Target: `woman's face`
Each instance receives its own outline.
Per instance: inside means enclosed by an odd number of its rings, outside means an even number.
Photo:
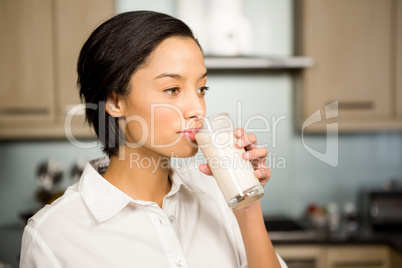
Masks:
[[[131,93],[118,104],[122,110],[127,123],[125,135],[130,146],[138,147],[138,143],[142,145],[139,149],[145,154],[157,154],[172,157],[190,157],[196,154],[198,149],[194,137],[190,130],[195,127],[199,127],[206,113],[206,108],[204,96],[206,90],[207,74],[202,53],[195,41],[189,38],[171,37],[162,42],[151,54],[144,66],[136,71],[131,78]]]

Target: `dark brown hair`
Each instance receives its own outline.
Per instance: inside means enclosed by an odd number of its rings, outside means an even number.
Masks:
[[[110,157],[117,154],[119,145],[125,142],[124,134],[119,128],[117,118],[111,117],[105,110],[105,101],[114,94],[126,97],[130,92],[130,77],[144,64],[151,53],[161,42],[170,37],[175,36],[193,39],[198,43],[189,27],[180,20],[165,14],[151,11],[134,11],[120,14],[113,17],[96,28],[85,43],[80,53],[77,66],[78,78],[77,82],[81,99],[86,103],[86,120],[94,129],[103,146],[103,151]]]

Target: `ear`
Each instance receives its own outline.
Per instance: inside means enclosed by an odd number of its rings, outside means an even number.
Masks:
[[[109,97],[106,102],[105,107],[106,112],[111,116],[116,118],[125,116],[124,115],[124,105],[122,101],[115,95]]]

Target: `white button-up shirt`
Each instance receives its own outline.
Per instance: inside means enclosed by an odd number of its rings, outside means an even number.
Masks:
[[[24,231],[22,243],[20,267],[86,267],[148,267],[152,268],[167,267],[247,267],[246,257],[241,235],[236,219],[226,203],[213,177],[206,176],[190,165],[183,173],[173,168],[169,176],[172,182],[171,191],[164,197],[162,209],[154,202],[135,200],[115,187],[102,177],[92,165],[88,164],[79,182],[68,188],[63,196],[51,204],[46,206],[30,219]]]

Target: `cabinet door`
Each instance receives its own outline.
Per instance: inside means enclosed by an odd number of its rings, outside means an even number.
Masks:
[[[346,1],[334,0],[303,0],[302,5],[302,53],[307,56],[312,57],[316,63],[314,67],[305,71],[303,76],[304,82],[304,119],[333,101],[339,101],[339,120],[354,120],[359,121],[388,118],[392,115],[393,111],[392,87],[393,83],[392,67],[394,59],[392,57],[393,38],[392,31],[393,27],[392,4],[393,0],[350,0]]]
[[[56,65],[57,79],[57,87],[58,89],[56,98],[58,110],[58,119],[63,120],[66,114],[71,107],[80,103],[78,91],[76,86],[77,78],[76,67],[79,54],[82,46],[91,33],[100,23],[114,14],[114,0],[55,0],[55,25],[56,29],[55,34]]]
[[[397,113],[398,117],[402,117],[402,0],[398,0],[397,3],[397,47],[396,45],[397,61],[396,76],[397,82]]]
[[[53,112],[54,108],[53,95],[54,82],[53,77],[51,0],[0,0],[0,7],[0,110],[0,123],[4,125],[35,124],[39,122],[51,122],[53,119]]]
[[[364,268],[368,267],[375,268],[388,268],[390,264],[389,261],[389,254],[387,246],[340,246],[338,247],[329,247],[327,250],[327,266],[325,267],[332,268],[340,267],[351,268]]]
[[[308,245],[294,245],[288,244],[290,245],[274,245],[275,249],[282,258],[286,263],[289,268],[303,267],[307,267],[316,268],[324,267],[325,259],[325,251],[322,247],[318,246]]]

